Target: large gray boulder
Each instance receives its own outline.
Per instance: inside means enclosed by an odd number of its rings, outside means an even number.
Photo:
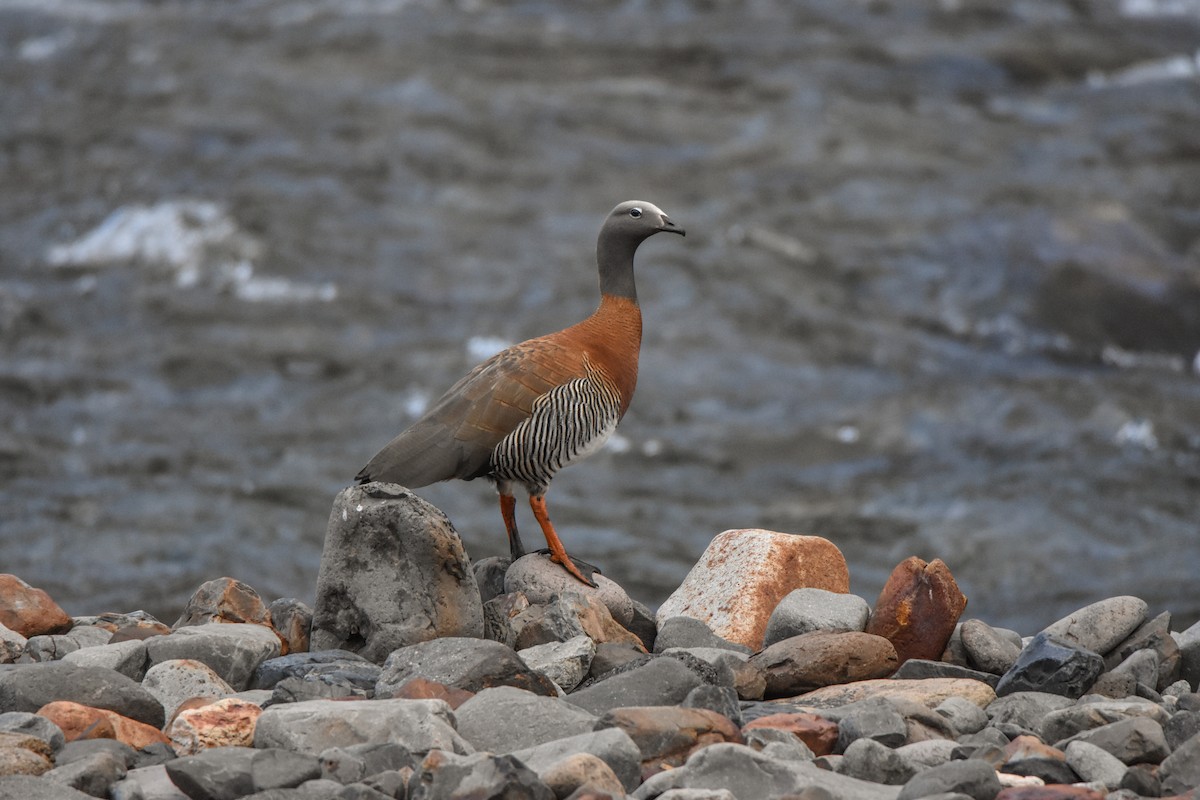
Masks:
[[[445,514],[410,491],[395,484],[371,483],[342,490],[334,500],[318,576],[311,637],[312,650],[346,649],[380,664],[396,648],[432,639],[451,636],[483,637],[483,614],[479,591],[461,540]]]
[[[162,727],[165,721],[163,706],[145,687],[129,678],[111,670],[98,667],[84,667],[59,661],[43,664],[28,664],[7,666],[0,670],[0,712],[20,711],[34,713],[44,705],[57,700],[64,700],[109,710],[156,727]]]
[[[541,696],[511,686],[503,686],[483,690],[457,708],[455,714],[458,732],[477,749],[503,754],[594,730],[598,717],[573,705],[567,700]]]
[[[385,699],[344,701],[320,700],[274,705],[264,710],[256,723],[254,743],[255,748],[278,747],[295,752],[316,755],[331,747],[343,747],[370,742],[394,742],[402,745],[415,754],[437,749],[463,754],[473,752],[473,748],[455,730],[453,716],[448,705],[440,700]]]

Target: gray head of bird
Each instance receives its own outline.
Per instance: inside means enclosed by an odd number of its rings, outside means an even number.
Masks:
[[[655,205],[645,201],[632,200],[623,202],[616,206],[606,220],[603,232],[622,238],[626,238],[639,242],[656,233],[667,232],[684,235],[685,231],[670,219],[667,214]]]

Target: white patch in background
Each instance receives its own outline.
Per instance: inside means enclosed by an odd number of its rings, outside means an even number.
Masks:
[[[1158,448],[1158,441],[1154,431],[1152,422],[1144,419],[1126,421],[1115,434],[1114,441],[1119,445],[1133,445],[1142,447],[1147,450],[1154,450]]]
[[[425,412],[428,407],[429,401],[429,394],[423,390],[415,389],[407,392],[403,400],[402,405],[404,412],[409,416],[414,418],[419,417]]]
[[[631,448],[631,443],[628,438],[614,432],[604,443],[604,449],[609,452],[616,454],[622,454],[628,452]]]
[[[48,60],[73,41],[72,33],[66,31],[46,36],[28,38],[21,41],[17,49],[18,58],[24,61],[37,62]]]
[[[1154,82],[1184,79],[1194,79],[1200,76],[1200,51],[1191,55],[1181,55],[1144,62],[1130,66],[1109,74],[1096,71],[1088,72],[1087,83],[1092,88],[1102,88],[1108,86],[1129,86]]]
[[[654,438],[644,442],[641,449],[644,456],[652,458],[661,454],[663,450],[663,446],[661,440]]]
[[[838,441],[845,444],[852,444],[858,442],[861,436],[859,429],[855,426],[851,425],[843,425],[838,428],[835,435]]]
[[[337,298],[337,286],[332,283],[307,284],[280,277],[256,276],[253,261],[261,255],[262,243],[240,229],[225,207],[217,203],[191,199],[173,199],[150,205],[127,205],[113,212],[95,228],[73,242],[51,246],[46,252],[46,260],[52,267],[99,266],[116,263],[136,263],[171,274],[177,287],[187,290],[207,283],[220,290],[227,290],[240,301],[286,303],[328,302]]]
[[[1200,351],[1198,351],[1192,362],[1192,370],[1196,375],[1200,376]]]
[[[1104,345],[1101,354],[1101,360],[1106,364],[1120,368],[1127,369],[1139,368],[1164,370],[1174,372],[1183,372],[1186,367],[1184,358],[1173,354],[1160,353],[1127,351],[1114,345]]]
[[[1139,17],[1176,16],[1200,16],[1200,0],[1121,0],[1120,11],[1124,16]]]
[[[511,345],[512,343],[500,337],[490,336],[471,336],[466,343],[466,353],[474,361],[482,361],[500,352]]]

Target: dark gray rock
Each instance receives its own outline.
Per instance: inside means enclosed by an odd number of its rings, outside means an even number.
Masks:
[[[962,678],[979,681],[995,688],[999,680],[997,675],[971,668],[939,661],[920,659],[908,659],[890,676],[896,679]]]
[[[159,728],[164,724],[163,706],[155,697],[138,683],[121,674],[99,667],[82,667],[62,662],[53,662],[46,664],[32,664],[14,665],[0,669],[0,712],[35,712],[47,703],[59,700],[67,700],[99,708],[103,708]]]
[[[1078,610],[1057,621],[1044,629],[1042,633],[1058,640],[1066,646],[1074,647],[1104,656],[1141,625],[1146,618],[1149,604],[1139,598],[1130,596],[1119,596],[1099,601]]]
[[[422,763],[410,781],[409,800],[457,800],[461,798],[520,798],[524,800],[555,800],[555,795],[528,767],[509,754],[496,756],[485,753],[465,756],[439,752],[430,754]]]
[[[1038,634],[1021,652],[1015,664],[1000,680],[996,687],[997,695],[1003,695],[1026,691],[1039,691],[1075,698],[1082,696],[1092,685],[1103,671],[1104,661],[1097,653],[1073,646],[1066,641],[1057,639],[1052,635],[1044,632]]]
[[[648,652],[654,652],[657,634],[657,622],[654,612],[646,605],[635,599],[631,599],[633,612],[631,619],[625,627],[639,639]]]
[[[457,731],[476,749],[499,753],[507,753],[593,730],[598,716],[576,706],[571,698],[563,699],[541,696],[513,687],[497,687],[481,691],[456,709]]]
[[[959,745],[954,740],[940,739],[930,739],[908,744],[896,749],[898,754],[917,771],[947,763],[952,760],[956,749]]]
[[[232,747],[220,747],[206,750],[196,755],[179,758],[164,765],[167,774],[175,785],[192,800],[235,800],[255,791],[250,766],[258,751],[252,748]]]
[[[1180,711],[1173,715],[1163,726],[1164,734],[1169,747],[1173,752],[1185,742],[1200,733],[1200,712],[1192,711]]]
[[[916,768],[895,750],[871,738],[861,737],[854,741],[846,748],[838,768],[839,773],[875,783],[902,786],[916,774]]]
[[[1200,691],[1200,620],[1183,631],[1173,636],[1179,648],[1180,654],[1180,678],[1187,681],[1193,691]]]
[[[788,593],[775,608],[769,617],[764,637],[763,648],[779,641],[816,630],[844,631],[849,630],[862,631],[865,627],[871,610],[866,600],[853,594],[837,593],[815,588],[801,588]]]
[[[679,659],[659,656],[635,668],[613,674],[570,695],[568,699],[570,703],[597,715],[622,706],[676,705],[682,702],[691,691],[703,682],[699,676]]]
[[[130,766],[131,770],[151,766],[160,765],[177,757],[175,752],[169,744],[158,742],[149,745],[135,752],[133,761]]]
[[[970,759],[963,761],[955,761],[919,772],[905,784],[900,793],[898,800],[917,800],[944,793],[957,793],[966,795],[976,800],[993,800],[1002,788],[995,770],[987,763],[981,760]]]
[[[1133,717],[1079,733],[1054,745],[1062,751],[1073,741],[1083,741],[1097,746],[1117,757],[1126,765],[1141,763],[1160,763],[1169,753],[1162,727],[1156,720],[1146,717]]]
[[[1200,736],[1193,736],[1178,747],[1161,763],[1158,775],[1164,795],[1182,794],[1190,789],[1200,788]]]
[[[390,742],[373,742],[341,747],[328,748],[319,755],[319,776],[345,784],[361,782],[380,773],[408,768],[416,769],[419,760],[406,748],[399,744]]]
[[[1158,653],[1153,649],[1139,649],[1134,651],[1110,669],[1107,674],[1115,677],[1127,674],[1132,681],[1135,691],[1138,685],[1152,689],[1158,685],[1161,659]]]
[[[1044,692],[1027,691],[1014,693],[998,698],[987,706],[986,713],[993,724],[1011,723],[1030,731],[1040,731],[1043,719],[1051,712],[1074,705],[1072,699]]]
[[[89,759],[98,754],[105,754],[116,758],[126,769],[134,767],[137,761],[138,752],[127,744],[113,739],[101,739],[80,739],[67,743],[56,755],[55,760],[56,766],[62,766],[81,760]]]
[[[407,788],[407,781],[412,773],[407,770],[385,770],[376,773],[365,779],[362,783],[380,792],[387,797],[401,800],[405,799]]]
[[[1016,775],[1040,778],[1045,784],[1071,784],[1079,782],[1080,778],[1061,757],[1025,753],[1005,760],[999,769],[1003,772]],[[977,753],[973,757],[994,764],[995,762],[990,756]]]
[[[619,728],[607,728],[600,730],[552,740],[536,746],[515,751],[510,754],[539,774],[564,758],[577,753],[587,753],[598,757],[610,767],[627,791],[631,791],[641,783],[641,752],[629,735]]]
[[[789,731],[773,728],[760,727],[744,729],[742,733],[745,744],[771,758],[783,760],[800,761],[813,761],[815,756],[812,750],[796,736]]]
[[[382,667],[367,660],[358,654],[343,650],[325,650],[309,652],[294,653],[265,660],[258,667],[251,682],[251,689],[271,689],[280,681],[289,677],[303,678],[315,673],[346,671],[348,680],[372,690]]]
[[[981,620],[969,619],[962,624],[960,631],[961,640],[969,664],[979,671],[998,676],[1003,675],[1014,665],[1022,647],[1006,636]]]
[[[738,694],[736,690],[728,686],[715,686],[711,684],[703,684],[691,690],[681,703],[682,707],[710,710],[722,715],[731,720],[740,728],[743,723]]]
[[[374,688],[364,688],[331,674],[316,673],[305,677],[288,677],[278,682],[271,691],[269,699],[264,703],[264,707],[280,704],[302,702],[321,699],[341,699],[346,698],[371,699],[374,695]]]
[[[399,743],[414,753],[423,753],[436,749],[462,753],[471,752],[471,746],[454,730],[454,719],[447,704],[439,700],[376,699],[343,701],[321,700],[271,706],[259,716],[255,729],[255,748],[277,747],[314,756],[329,748],[370,741],[387,741]]]
[[[410,679],[419,677],[452,687],[474,692],[497,686],[512,686],[548,696],[557,696],[557,690],[553,683],[543,675],[530,669],[512,649],[500,643],[480,638],[447,637],[398,648],[387,657],[375,689],[377,697],[388,697]]]
[[[473,562],[472,569],[475,581],[480,593],[481,603],[485,604],[490,600],[506,593],[504,587],[504,580],[505,574],[512,561],[510,557],[490,556]]]
[[[220,747],[203,751],[196,755],[179,758],[164,765],[167,774],[173,783],[192,800],[232,800],[255,792],[291,788],[320,775],[320,767],[316,758],[273,748],[265,749],[234,747]]]
[[[690,617],[680,616],[666,619],[658,627],[654,645],[654,652],[659,653],[672,648],[715,648],[731,650],[750,654],[750,648],[726,640],[716,635],[703,621]]]
[[[1157,658],[1158,673],[1153,680],[1138,680],[1152,689],[1164,689],[1179,677],[1181,665],[1181,655],[1179,646],[1170,633],[1171,617],[1170,612],[1163,612],[1144,623],[1109,652],[1105,658],[1107,668],[1112,670],[1138,652],[1153,652]]]
[[[311,639],[311,650],[347,649],[378,663],[398,648],[439,637],[454,636],[478,637],[483,635],[482,602],[471,568],[458,535],[445,514],[403,487],[392,484],[374,483],[343,489],[335,499],[327,531],[317,583]]]
[[[1121,700],[1110,700],[1089,697],[1090,702],[1080,701],[1074,705],[1048,713],[1036,731],[1046,743],[1065,740],[1083,731],[1094,729],[1115,722],[1137,717],[1149,717],[1161,725],[1168,722],[1169,716],[1165,710],[1153,702],[1132,698]]]
[[[598,643],[590,666],[588,679],[593,682],[602,679],[612,672],[619,669],[626,669],[649,662],[653,656],[639,650],[631,644],[620,642]]]
[[[988,722],[987,712],[974,703],[961,697],[952,696],[940,703],[933,711],[942,716],[952,728],[955,736],[977,732],[985,727]]]
[[[841,714],[837,720],[839,729],[837,752],[843,752],[855,741],[861,738],[872,739],[888,747],[897,747],[905,744],[907,737],[907,724],[904,718],[889,701],[881,698],[875,698],[854,703],[848,712]]]
[[[127,773],[127,765],[122,757],[106,751],[99,751],[57,766],[43,775],[44,779],[51,780],[81,791],[94,797],[107,798],[113,785],[124,778]]]
[[[1157,773],[1157,767],[1152,765],[1135,765],[1128,768],[1121,782],[1119,789],[1131,792],[1137,797],[1163,797],[1162,785]]]
[[[29,711],[13,711],[0,714],[0,732],[6,732],[19,733],[36,737],[47,743],[56,757],[65,744],[65,738],[61,729],[48,719]]]
[[[0,798],[15,800],[95,800],[92,796],[73,788],[57,782],[27,775],[0,775]]]
[[[179,628],[170,635],[153,637],[144,642],[151,666],[168,661],[187,659],[198,661],[208,666],[238,692],[248,688],[255,671],[263,661],[280,655],[281,643],[276,633],[269,627],[250,623],[218,623],[214,622]]]
[[[899,793],[898,787],[877,784],[823,769],[813,762],[777,760],[744,745],[719,743],[696,750],[682,766],[656,774],[644,782],[631,796],[637,800],[655,798],[674,788],[730,791],[738,798],[765,798],[787,796],[817,797],[818,791],[839,800],[895,800]]]
[[[296,787],[306,781],[321,777],[321,766],[317,758],[309,754],[302,754],[278,748],[259,748],[250,765],[251,778],[255,791],[261,791]]]

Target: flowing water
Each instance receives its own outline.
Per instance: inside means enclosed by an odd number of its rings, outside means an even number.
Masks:
[[[594,237],[607,210],[625,198],[649,199],[669,211],[689,236],[652,238],[637,254],[645,330],[638,397],[609,447],[556,479],[549,506],[567,546],[653,606],[672,590],[717,532],[751,526],[827,536],[848,556],[853,590],[873,601],[891,567],[909,555],[946,560],[970,600],[968,614],[1028,632],[1089,601],[1130,592],[1175,613],[1178,628],[1200,617],[1200,14],[1197,3],[940,0],[550,3],[537,0],[249,0],[237,3],[131,0],[8,0],[0,3],[0,568],[46,589],[73,614],[144,608],[171,622],[200,581],[232,574],[270,597],[311,598],[330,501],[370,456],[466,370],[499,346],[574,323],[595,306]],[[451,515],[473,557],[506,552],[491,488],[477,482],[436,485],[421,493]]]

